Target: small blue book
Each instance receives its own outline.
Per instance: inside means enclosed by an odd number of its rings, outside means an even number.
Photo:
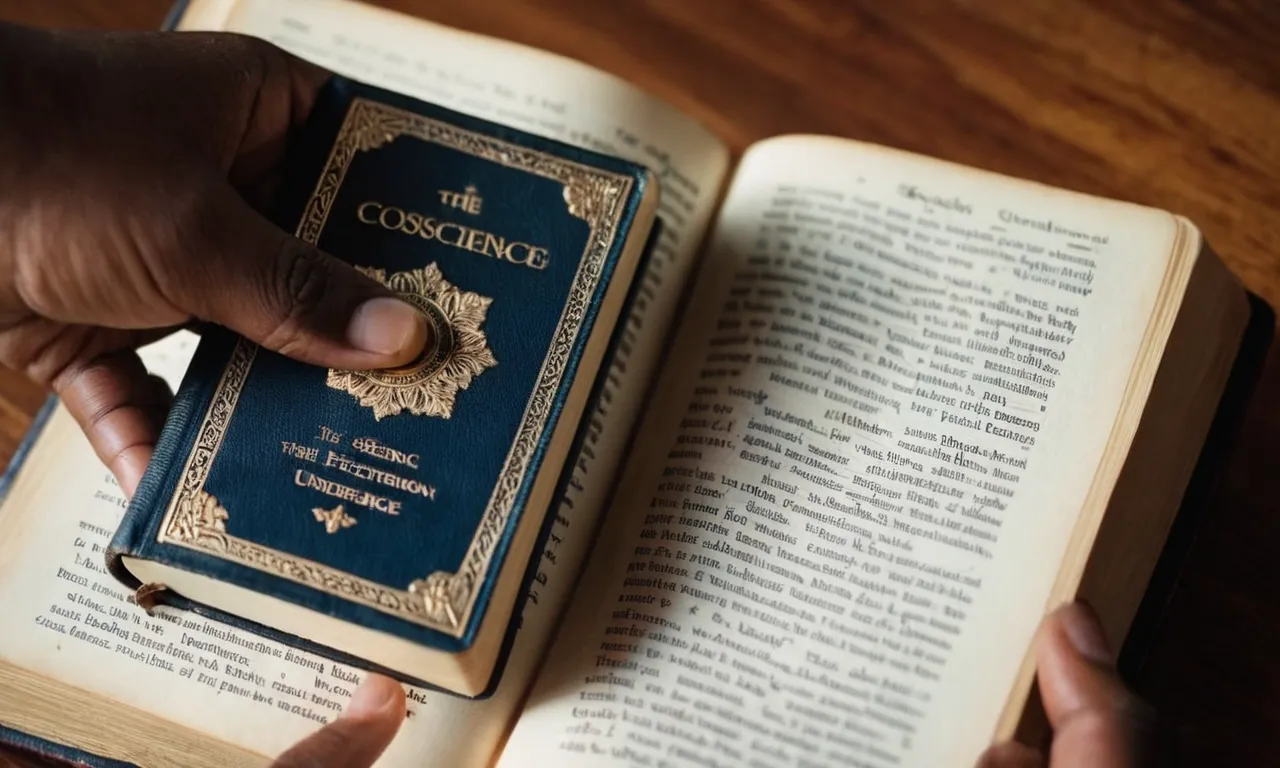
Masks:
[[[292,361],[226,331],[206,334],[179,391],[152,463],[108,550],[109,570],[147,601],[158,601],[204,613],[317,654],[471,698],[493,690],[524,594],[523,586],[607,349],[655,221],[657,182],[643,166],[561,144],[335,76],[323,91],[287,168],[278,223],[392,288],[425,316],[435,339],[416,361],[398,370],[328,370]]]

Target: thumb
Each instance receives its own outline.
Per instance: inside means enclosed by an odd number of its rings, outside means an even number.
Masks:
[[[1048,617],[1042,625],[1036,648],[1039,684],[1047,716],[1054,733],[1050,764],[1054,768],[1129,768],[1140,765],[1143,732],[1152,719],[1151,711],[1128,690],[1117,674],[1114,653],[1094,612],[1084,604],[1076,603],[1061,607]]]
[[[337,719],[288,750],[272,763],[271,768],[368,768],[378,759],[393,739],[405,718],[405,695],[401,686],[389,678],[370,674],[356,691],[345,712]]]
[[[201,220],[194,225],[195,253],[168,266],[164,291],[179,308],[198,318],[224,326],[269,349],[307,363],[334,368],[364,370],[405,365],[415,359],[430,341],[429,325],[416,309],[395,297],[389,289],[344,262],[288,234],[254,211],[228,183],[217,183],[201,203]]]

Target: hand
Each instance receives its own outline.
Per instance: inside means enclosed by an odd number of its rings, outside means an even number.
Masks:
[[[0,24],[0,362],[54,388],[127,492],[131,495],[150,458],[170,396],[164,383],[148,375],[134,349],[188,323],[203,321],[225,326],[270,349],[315,365],[351,369],[387,367],[411,362],[427,342],[427,326],[415,310],[354,269],[279,230],[260,214],[274,196],[290,131],[303,121],[328,74],[260,41],[232,35],[50,33]]]
[[[405,717],[406,706],[405,695],[399,684],[387,678],[370,674],[357,690],[342,716],[291,748],[273,762],[271,768],[367,768],[375,762],[394,738]]]
[[[1092,610],[1080,603],[1062,607],[1046,618],[1040,629],[1036,643],[1037,677],[1045,710],[1054,733],[1048,766],[1052,768],[1133,768],[1143,764],[1141,735],[1152,714],[1125,686],[1116,673],[1114,655]],[[1028,747],[1010,743],[996,746],[987,751],[979,761],[978,768],[1027,768],[1046,765],[1041,755]]]

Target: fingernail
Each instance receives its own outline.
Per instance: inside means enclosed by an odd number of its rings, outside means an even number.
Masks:
[[[353,346],[364,351],[396,358],[398,362],[411,359],[421,352],[427,340],[427,326],[425,320],[417,310],[405,302],[393,298],[379,297],[370,300],[359,306],[353,314],[347,329],[347,341]]]
[[[343,714],[344,717],[355,718],[363,718],[372,716],[386,708],[394,702],[397,696],[401,694],[400,686],[394,681],[379,675],[370,674],[357,689]]]
[[[1101,664],[1109,664],[1113,662],[1113,654],[1102,627],[1092,609],[1081,603],[1076,603],[1062,609],[1062,619],[1065,632],[1070,642],[1077,652],[1090,661]]]

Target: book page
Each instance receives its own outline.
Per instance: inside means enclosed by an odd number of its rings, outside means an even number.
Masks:
[[[729,164],[727,149],[696,122],[617,79],[562,58],[351,3],[314,0],[194,0],[185,28],[226,29],[258,36],[344,74],[466,112],[649,164],[661,180],[664,228],[603,395],[551,535],[499,692],[486,702],[472,702],[416,689],[410,691],[410,719],[379,764],[385,766],[482,766],[490,763],[536,668],[584,552],[624,449]],[[0,659],[122,701],[264,755],[276,754],[336,715],[363,674],[201,619],[164,610],[158,619],[147,618],[102,568],[102,553],[126,502],[63,410],[52,419],[41,449],[48,464],[25,483],[31,494],[20,501],[40,513],[24,517],[23,531],[4,531],[0,546],[11,546],[0,562],[0,603],[20,630],[0,637]],[[157,348],[177,364],[149,357],[176,385],[188,358],[169,341]]]
[[[739,167],[653,408],[572,606],[501,760],[501,768],[529,766],[971,766],[988,743],[1037,624],[1116,418],[1175,243],[1177,227],[1169,214],[1088,198],[897,152],[833,139],[794,137],[767,141],[750,150]]]
[[[261,764],[338,716],[365,674],[193,614],[161,606],[152,617],[136,605],[130,592],[105,571],[104,552],[128,504],[121,491],[67,411],[60,404],[53,412],[0,510],[0,606],[4,606],[5,630],[0,636],[0,660],[37,674],[95,693],[264,756]],[[450,752],[450,744],[440,737],[439,723],[420,713],[436,695],[414,690],[411,716],[379,765],[411,767],[433,764],[424,756]],[[196,336],[182,331],[142,351],[147,367],[176,387],[194,351]]]
[[[0,661],[103,695],[264,754],[274,754],[337,715],[363,674],[262,641],[250,634],[164,607],[149,617],[104,567],[104,552],[128,504],[122,491],[63,406],[55,407],[0,508],[0,606],[4,606],[5,630],[0,636]],[[193,353],[197,336],[180,332],[142,351],[147,367],[176,387]],[[256,733],[257,738],[241,738],[246,730]],[[269,731],[257,735],[259,722]]]

